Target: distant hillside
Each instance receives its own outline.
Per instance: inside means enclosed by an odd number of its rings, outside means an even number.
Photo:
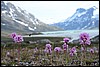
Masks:
[[[24,10],[19,7],[14,5],[15,4],[9,3],[11,2],[6,3],[3,1],[1,1],[1,32],[5,34],[3,34],[1,35],[7,34],[13,32],[23,33],[36,32],[52,31],[62,30],[64,30],[57,27],[48,25],[39,20],[40,19],[35,18],[35,16],[25,10]]]
[[[64,20],[66,21],[55,23],[56,24],[51,24],[51,26],[56,26],[63,29],[68,30],[79,30],[92,29],[99,29],[99,13],[95,15],[92,13],[97,9],[99,9],[94,6],[88,9],[80,8],[78,8],[74,14],[70,17],[66,19]]]

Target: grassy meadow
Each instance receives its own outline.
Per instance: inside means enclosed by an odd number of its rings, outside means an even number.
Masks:
[[[79,43],[75,44],[71,43],[68,43],[69,46],[67,54],[66,52],[65,54],[63,50],[62,50],[59,54],[57,54],[54,52],[54,48],[57,47],[57,46],[62,48],[63,49],[62,47],[63,43],[64,45],[63,41],[63,38],[65,37],[25,37],[23,42],[19,44],[18,43],[14,43],[12,39],[3,37],[1,37],[2,41],[1,46],[1,65],[4,66],[99,66],[99,43],[91,43],[91,45],[87,46],[87,52],[83,52],[83,57],[80,50],[81,49],[81,45]],[[47,43],[45,42],[38,42],[36,41],[40,40],[43,39],[48,39],[52,42],[49,42],[52,46],[52,54],[48,54],[44,53],[45,46],[48,42]],[[73,46],[78,46],[77,49],[77,55],[75,55],[71,57],[70,58],[69,52],[72,47],[75,47]],[[96,49],[92,55],[89,51],[90,48],[92,48],[95,47]],[[20,50],[20,60],[18,60],[18,55],[19,57],[18,50],[19,48]],[[33,50],[37,47],[38,50],[36,51]],[[10,56],[7,55],[7,52],[11,53],[10,54]],[[33,41],[33,43],[29,43],[29,41]]]

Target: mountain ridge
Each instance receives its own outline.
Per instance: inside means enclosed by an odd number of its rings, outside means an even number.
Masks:
[[[26,33],[31,32],[42,32],[49,31],[53,31],[64,30],[59,28],[58,28],[54,26],[50,26],[50,25],[44,23],[37,18],[32,14],[27,11],[20,8],[21,7],[16,6],[13,4],[9,2],[5,3],[4,1],[1,1],[1,32],[7,32],[5,31],[12,32],[22,32]]]
[[[97,27],[99,30],[99,15],[97,14],[98,15],[93,15],[93,12],[97,9],[94,5],[93,7],[89,8],[90,9],[78,8],[74,14],[70,17],[69,17],[62,22],[58,22],[58,23],[51,24],[51,26],[56,26],[63,29],[68,30],[80,30],[91,29]]]

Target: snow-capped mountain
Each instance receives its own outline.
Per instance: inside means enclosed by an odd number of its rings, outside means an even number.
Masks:
[[[21,9],[20,7],[16,6],[13,4],[9,2],[5,3],[4,1],[1,1],[1,31],[4,31],[9,32],[10,31],[15,32],[19,31],[20,32],[28,32],[26,33],[31,32],[39,32],[43,31],[41,32],[46,31],[53,31],[56,30],[54,31],[58,30],[62,30],[62,29],[52,26],[46,24],[40,21],[39,19],[35,18],[35,16],[25,10]]]
[[[94,6],[88,9],[80,8],[78,8],[74,14],[70,17],[61,22],[60,22],[53,24],[52,25],[52,26],[56,26],[62,28],[66,30],[78,30],[91,29],[95,28],[99,29],[99,14],[94,15],[93,12],[97,9],[99,9]]]

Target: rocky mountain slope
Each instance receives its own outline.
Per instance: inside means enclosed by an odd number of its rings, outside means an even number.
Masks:
[[[41,32],[48,31],[53,31],[62,30],[62,29],[52,26],[46,24],[42,22],[37,18],[35,18],[35,16],[25,10],[24,10],[19,7],[14,5],[15,4],[9,3],[11,2],[6,3],[3,1],[1,1],[1,30],[2,34],[6,33],[17,32],[25,33],[34,32],[39,32],[43,31]]]
[[[74,14],[70,17],[66,19],[62,22],[57,22],[59,23],[52,24],[52,26],[56,26],[63,29],[68,30],[78,30],[91,29],[99,29],[99,14],[94,15],[94,11],[97,9],[99,9],[94,6],[88,9],[80,8],[78,8]]]

